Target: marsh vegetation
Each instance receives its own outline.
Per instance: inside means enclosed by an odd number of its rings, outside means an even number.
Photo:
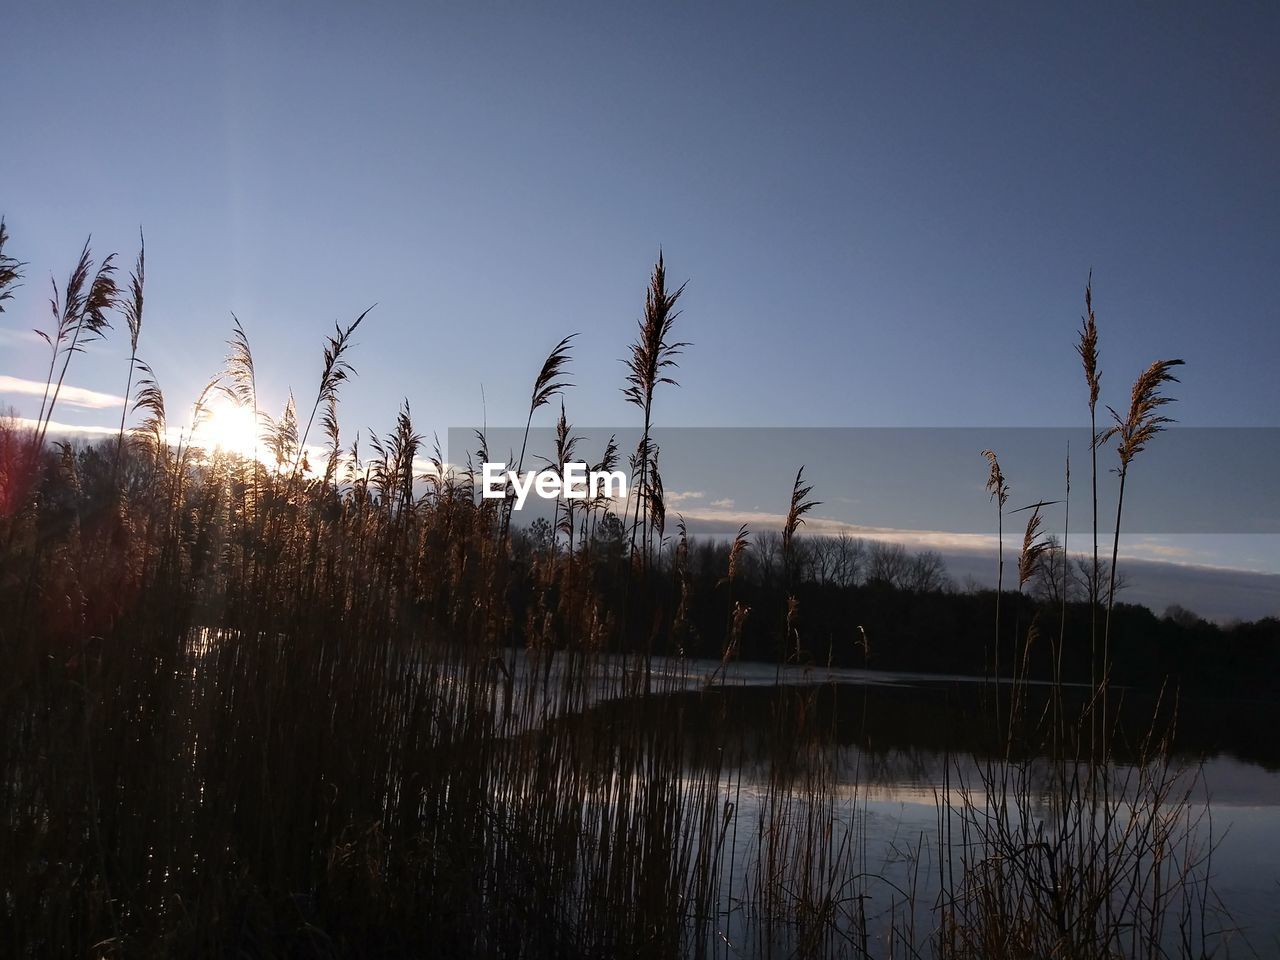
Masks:
[[[966,740],[934,743],[933,829],[910,840],[896,867],[868,844],[874,764],[850,763],[850,738],[894,736],[873,695],[853,693],[805,667],[893,665],[885,634],[814,628],[878,595],[888,609],[945,603],[936,571],[903,561],[919,583],[852,575],[848,584],[823,583],[802,527],[817,498],[798,469],[792,491],[779,491],[780,528],[767,565],[756,554],[763,530],[701,548],[667,510],[653,425],[685,344],[662,259],[655,265],[622,385],[644,428],[630,457],[631,500],[562,501],[541,537],[512,523],[509,503],[480,498],[476,480],[487,440],[478,435],[473,471],[453,469],[423,443],[406,403],[389,434],[350,446],[338,419],[357,332],[377,339],[364,315],[337,327],[321,348],[318,383],[274,419],[260,409],[249,333],[235,321],[226,362],[174,434],[157,375],[145,361],[143,254],[125,283],[86,246],[53,304],[47,396],[34,426],[0,425],[0,903],[2,952],[14,956],[447,956],[542,957],[701,956],[998,957],[1205,956],[1221,939],[1207,868],[1213,838],[1195,797],[1194,757],[1173,749],[1178,689],[1155,682],[1145,713],[1121,704],[1111,675],[1125,613],[1115,602],[1117,545],[1092,547],[1086,596],[1072,591],[1042,532],[1044,505],[1015,516],[996,451],[987,457],[996,528],[1024,527],[999,590],[972,602],[986,620],[979,672],[992,679],[965,708]],[[131,411],[112,440],[77,449],[48,435],[62,384],[81,347],[121,320],[129,334]],[[1141,377],[1095,451],[1134,471],[1161,428],[1177,361],[1157,361]],[[573,340],[565,337],[536,372],[526,419],[558,414],[556,464],[582,458],[566,413]],[[260,448],[247,456],[206,447],[199,428],[215,401],[233,403],[262,425]],[[744,652],[800,679],[743,693],[735,684]],[[1097,333],[1091,303],[1080,343],[1090,412],[1098,412]],[[25,267],[7,254],[0,261],[0,307]],[[612,471],[626,454],[609,445],[592,468]],[[1031,592],[1048,570],[1054,596]]]

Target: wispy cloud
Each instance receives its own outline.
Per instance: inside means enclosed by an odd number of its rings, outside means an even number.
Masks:
[[[48,433],[53,436],[82,436],[86,438],[108,436],[116,436],[118,432],[118,427],[81,425],[69,424],[51,420],[48,425]],[[35,430],[42,426],[40,422],[34,419],[18,417],[11,422],[20,430]]]
[[[39,336],[32,331],[24,330],[18,330],[6,328],[0,328],[0,343],[27,344],[38,344],[42,342]]]
[[[664,494],[665,503],[669,506],[675,506],[690,501],[702,500],[706,494],[702,491],[669,491]]]
[[[1172,560],[1181,560],[1191,558],[1197,555],[1190,548],[1158,543],[1140,542],[1128,548],[1136,556],[1149,556],[1161,559]]]
[[[119,432],[118,426],[108,426],[73,424],[51,420],[47,426],[49,436],[92,442],[108,437],[116,437]],[[195,458],[199,462],[212,448],[210,439],[202,429],[192,435],[189,426],[168,425],[164,434],[164,440],[171,447],[184,446],[203,453]],[[328,447],[309,443],[304,448],[304,459],[311,467],[304,473],[309,476],[318,476],[327,462],[329,454]],[[258,460],[272,470],[279,468],[266,445],[262,444],[257,447]],[[17,417],[11,422],[20,430],[36,430],[42,425],[35,419]],[[415,458],[414,465],[424,473],[434,472],[434,467],[425,459]],[[338,469],[342,470],[352,461],[348,452],[342,452],[338,459]],[[126,427],[126,435],[144,435],[135,424]],[[288,471],[292,464],[291,460],[280,469]]]
[[[58,395],[59,403],[83,409],[108,409],[121,407],[125,402],[123,397],[64,384]],[[46,383],[9,376],[0,375],[0,394],[11,394],[43,397],[46,390]]]
[[[805,518],[803,532],[814,536],[834,536],[842,533],[868,540],[900,543],[915,549],[934,549],[976,551],[993,551],[998,543],[994,535],[957,533],[942,531],[907,529],[861,525],[816,515]],[[767,511],[732,509],[733,500],[727,499],[711,503],[708,508],[688,510],[684,513],[685,519],[694,523],[696,532],[711,534],[733,534],[743,522],[757,529],[780,529],[786,521],[786,515]]]

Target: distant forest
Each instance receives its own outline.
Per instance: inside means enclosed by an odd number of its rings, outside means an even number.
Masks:
[[[790,644],[782,646],[788,598],[781,534],[774,529],[752,533],[732,588],[733,600],[751,608],[742,627],[738,656],[751,661],[811,663],[838,667],[983,676],[991,671],[996,590],[955,583],[937,551],[912,552],[900,545],[843,535],[798,537],[794,545],[797,607],[791,623]],[[1167,681],[1188,691],[1269,694],[1280,692],[1280,618],[1219,625],[1175,604],[1159,614],[1144,606],[1123,602],[1123,561],[1117,571],[1117,600],[1112,616],[1112,683],[1155,689]],[[1038,642],[1031,643],[1028,679],[1051,681],[1061,635],[1061,679],[1066,682],[1090,683],[1090,559],[1065,555],[1053,540],[1022,591],[1004,590],[1000,640],[1001,676],[1011,676],[1021,642],[1033,625]],[[719,659],[729,640],[727,571],[732,543],[713,538],[680,540],[679,534],[662,554],[666,591],[653,584],[648,596],[650,622],[673,616],[673,630],[655,632],[653,653]],[[624,602],[629,582],[623,574],[626,548],[623,525],[618,521],[597,527],[590,552],[594,587],[617,603]],[[514,534],[517,555],[532,569],[552,551],[550,524],[541,519]],[[512,602],[524,610],[533,591],[533,579],[522,582]],[[1006,544],[1006,580],[1018,581],[1011,549]],[[1110,564],[1100,560],[1100,595],[1106,596]]]
[[[508,644],[520,646],[549,642],[567,649],[579,646],[574,627],[585,598],[616,617],[595,639],[610,651],[880,670],[988,676],[993,660],[996,590],[955,583],[940,554],[851,536],[798,535],[790,545],[790,571],[779,530],[744,531],[729,578],[733,540],[687,537],[681,527],[665,536],[648,570],[638,571],[630,559],[626,527],[616,513],[605,512],[575,547],[573,585],[556,569],[569,564],[567,545],[545,518],[511,529],[511,568],[505,581],[510,611]],[[1123,601],[1124,574],[1120,563],[1112,622],[1112,683],[1154,690],[1167,683],[1187,692],[1269,695],[1280,693],[1280,618],[1218,625],[1176,605],[1160,613]],[[1006,589],[1001,596],[1000,649],[1001,676],[1051,682],[1056,661],[1064,683],[1090,683],[1090,560],[1069,556],[1051,539],[1023,590]],[[90,525],[110,503],[116,453],[114,441],[49,452],[39,504],[41,539],[59,540],[69,525]],[[212,581],[200,588],[197,620],[216,626],[226,600]],[[224,468],[192,463],[190,511],[207,486],[202,474]],[[200,535],[210,550],[224,539],[216,512]],[[427,559],[467,566],[468,558],[453,544],[446,557]],[[454,491],[485,510],[468,479]],[[1105,597],[1109,571],[1106,559],[1100,561],[1099,595]],[[426,606],[416,612],[423,626],[437,619]],[[135,456],[126,446],[122,472],[128,477]],[[1014,557],[1008,556],[1005,576],[1017,583]],[[1029,630],[1033,638],[1025,661],[1019,660]],[[217,562],[211,558],[206,572],[216,581]],[[64,461],[74,456],[74,472]]]

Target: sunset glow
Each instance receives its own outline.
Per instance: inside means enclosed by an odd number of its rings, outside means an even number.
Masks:
[[[212,402],[208,419],[201,424],[197,432],[197,438],[200,443],[224,452],[252,458],[261,445],[258,439],[258,430],[251,408],[236,405],[228,400],[219,399]]]

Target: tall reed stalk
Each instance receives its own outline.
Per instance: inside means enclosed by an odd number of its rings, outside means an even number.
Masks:
[[[571,358],[571,345],[577,334],[567,336],[557,343],[544,362],[534,382],[516,471],[518,476],[523,475],[523,467],[533,415],[540,408],[550,403],[553,398],[562,394],[563,390],[572,385],[565,377],[567,373],[567,366]],[[504,545],[509,537],[512,503],[509,499],[504,502],[501,536]]]
[[[139,235],[140,245],[136,264],[130,278],[128,297],[123,300],[123,310],[129,335],[130,351],[127,367],[126,385],[116,446],[115,471],[118,473],[124,443],[125,427],[133,385],[133,376],[136,368],[138,344],[143,320],[145,273],[145,239],[140,229]]]
[[[1182,359],[1156,360],[1136,380],[1131,392],[1131,402],[1127,415],[1123,417],[1113,409],[1108,408],[1115,423],[1099,435],[1096,446],[1117,437],[1117,453],[1120,461],[1118,494],[1107,599],[1107,610],[1103,646],[1104,669],[1102,679],[1104,737],[1106,718],[1106,696],[1109,688],[1111,624],[1115,598],[1118,551],[1126,481],[1130,465],[1137,454],[1143,451],[1152,438],[1174,421],[1156,412],[1175,399],[1161,394],[1161,388],[1167,383],[1180,381],[1171,372],[1172,368],[1185,364]]]
[[[678,366],[678,358],[689,343],[671,340],[675,320],[681,315],[675,307],[687,284],[682,284],[673,292],[668,290],[663,256],[661,251],[647,290],[644,314],[639,323],[639,331],[626,360],[627,374],[623,393],[627,402],[642,410],[642,433],[634,459],[640,475],[632,478],[635,514],[631,527],[631,546],[633,557],[638,554],[641,568],[647,571],[650,561],[650,519],[652,468],[655,457],[652,447],[652,425],[653,403],[657,387],[662,384],[679,385],[666,371]]]
[[[50,305],[53,321],[52,334],[39,330],[35,331],[51,349],[50,363],[38,418],[38,426],[33,438],[34,447],[39,450],[44,446],[52,416],[72,358],[90,343],[103,337],[110,326],[108,315],[117,305],[118,289],[115,279],[114,254],[109,255],[95,267],[87,239],[80,256],[61,294],[54,283]]]

